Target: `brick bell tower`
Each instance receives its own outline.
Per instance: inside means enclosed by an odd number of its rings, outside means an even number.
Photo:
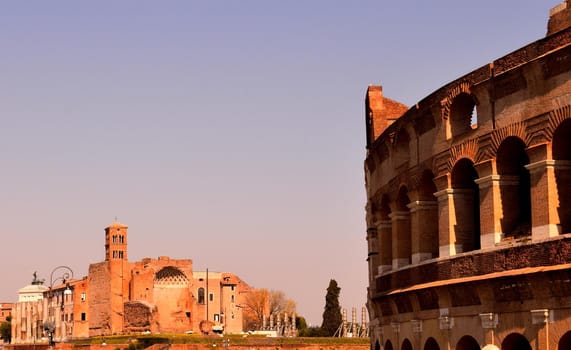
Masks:
[[[128,227],[116,221],[109,226],[110,227],[105,228],[105,261],[123,260],[127,262],[127,241],[128,233],[127,235]]]
[[[130,272],[127,252],[128,244],[128,227],[120,223],[116,220],[105,229],[105,261],[108,265],[109,273],[109,288],[110,294],[108,295],[110,308],[108,333],[112,334],[121,333],[124,331],[124,303],[128,301],[129,295],[128,289]]]

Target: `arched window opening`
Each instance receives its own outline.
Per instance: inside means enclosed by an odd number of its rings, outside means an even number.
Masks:
[[[454,231],[456,234],[456,244],[459,246],[456,252],[465,252],[480,249],[480,224],[479,187],[475,180],[479,177],[475,169],[472,161],[464,157],[458,161],[452,170],[451,178],[453,191],[453,200],[455,220]]]
[[[473,337],[466,335],[461,338],[458,342],[456,346],[456,350],[480,350],[480,347],[478,343]]]
[[[557,350],[566,350],[571,349],[571,331],[569,331],[563,335],[560,340],[558,346]]]
[[[512,136],[505,139],[500,145],[497,152],[497,167],[500,178],[500,191],[502,210],[501,226],[505,238],[519,238],[531,235],[531,195],[530,190],[531,184],[529,171],[524,167],[529,163],[529,159],[525,150],[525,144],[521,139]]]
[[[385,345],[384,350],[393,350],[392,342],[389,340],[388,339],[385,343]]]
[[[509,335],[502,341],[501,348],[503,350],[531,350],[531,347],[528,340],[522,335],[517,333],[513,333]]]
[[[409,149],[410,139],[409,135],[403,127],[397,134],[396,139],[394,155],[394,164],[395,168],[399,167],[408,166],[409,159],[410,157],[410,153]]]
[[[564,120],[555,131],[553,138],[552,149],[555,162],[555,177],[559,204],[557,209],[559,216],[561,229],[561,233],[571,233],[571,186],[568,185],[571,183],[571,120]]]
[[[462,93],[453,99],[450,109],[450,126],[453,137],[460,135],[477,127],[478,123],[476,104],[474,99],[469,93]]]
[[[401,349],[402,350],[413,350],[412,344],[408,338],[405,338],[402,344]]]
[[[381,347],[378,340],[375,342],[374,350],[381,350]]]
[[[424,350],[440,350],[440,348],[438,344],[434,338],[430,337],[431,338],[428,338],[424,346]]]
[[[198,289],[198,304],[205,304],[205,289],[201,287],[201,288]]]

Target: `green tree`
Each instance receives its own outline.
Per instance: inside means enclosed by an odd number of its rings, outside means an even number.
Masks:
[[[321,327],[324,336],[333,336],[338,329],[342,322],[342,318],[341,309],[339,303],[340,288],[335,280],[331,279],[329,285],[327,289],[327,293],[325,299],[325,306],[323,314],[323,321]]]
[[[0,324],[0,338],[4,340],[5,342],[10,343],[11,341],[11,318],[9,315],[6,319],[6,321]]]

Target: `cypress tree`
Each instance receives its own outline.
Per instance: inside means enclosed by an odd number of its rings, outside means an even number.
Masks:
[[[342,318],[341,309],[339,303],[340,288],[335,280],[331,279],[329,285],[327,289],[327,293],[325,299],[325,306],[323,314],[323,320],[322,324],[321,329],[323,336],[333,336],[338,329],[342,322]]]

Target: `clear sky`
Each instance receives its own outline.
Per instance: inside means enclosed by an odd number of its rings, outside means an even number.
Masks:
[[[307,0],[289,1],[257,0],[154,1],[13,1],[0,4],[0,249],[0,302],[16,301],[18,289],[30,283],[34,271],[49,280],[50,271],[58,265],[70,265],[78,278],[87,274],[88,264],[104,260],[104,228],[116,218],[129,227],[129,260],[162,256],[193,259],[195,270],[232,271],[253,286],[280,290],[297,302],[298,312],[313,324],[320,324],[328,281],[335,278],[341,287],[341,307],[360,309],[365,304],[367,278],[363,160],[365,156],[364,94],[369,84],[382,85],[385,95],[410,106],[446,83],[545,35],[549,10],[560,0],[400,1]]]

